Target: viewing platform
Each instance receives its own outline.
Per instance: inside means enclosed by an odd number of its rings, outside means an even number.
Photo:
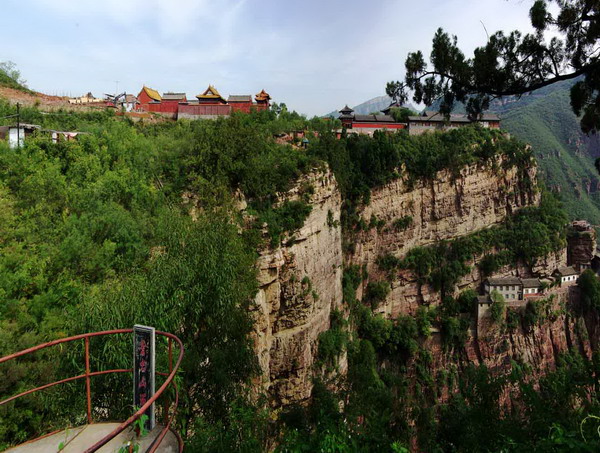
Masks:
[[[119,423],[98,423],[57,432],[9,449],[4,453],[47,453],[51,452],[72,453],[79,453],[85,451],[90,446],[95,444],[118,427]],[[164,427],[158,424],[154,429],[145,436],[137,440],[132,428],[122,432],[96,451],[100,453],[114,453],[124,446],[138,444],[140,452],[148,451],[153,445]],[[169,429],[155,451],[159,453],[175,453],[180,452],[180,439]],[[64,447],[59,450],[60,446]]]
[[[83,342],[83,354],[79,356],[85,363],[75,368],[79,374],[41,385],[8,397],[0,396],[0,407],[23,400],[28,396],[59,385],[84,380],[85,390],[86,417],[77,416],[71,420],[87,419],[87,424],[68,428],[68,422],[61,421],[56,427],[64,428],[48,433],[38,432],[39,437],[6,449],[6,453],[46,453],[50,452],[81,453],[101,452],[106,453],[122,452],[155,453],[182,453],[183,441],[172,425],[179,400],[177,386],[174,379],[182,361],[184,350],[182,341],[173,334],[157,331],[147,326],[136,326],[132,329],[122,329],[84,334],[52,341],[0,358],[0,366],[8,362],[17,362],[22,357],[27,356],[23,360],[31,362],[33,353],[60,345],[61,355],[65,343]],[[94,338],[121,336],[133,333],[132,349],[119,339],[126,356],[132,357],[132,368],[104,369],[93,371],[90,362],[90,340]],[[112,396],[118,401],[125,390],[133,392],[130,409],[111,417],[109,410],[92,405],[92,378],[100,376],[133,374],[133,381],[113,388],[122,392]],[[164,367],[168,366],[168,372],[155,371],[155,356],[156,338],[162,339],[167,353],[162,362]],[[72,401],[84,401],[83,395],[72,395]],[[96,391],[104,396],[110,396],[112,390]],[[156,376],[163,382],[155,391]],[[177,347],[178,351],[174,362],[173,346]],[[122,419],[130,416],[126,420],[114,422],[111,418]],[[160,397],[161,401],[160,409],[157,402]],[[157,419],[157,412],[160,416],[160,423]],[[57,420],[62,418],[57,414]]]

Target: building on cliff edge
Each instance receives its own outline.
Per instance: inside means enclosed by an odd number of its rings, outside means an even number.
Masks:
[[[174,119],[212,119],[230,115],[234,112],[241,112],[248,113],[254,110],[269,110],[271,96],[264,90],[255,95],[254,100],[251,95],[232,95],[226,100],[212,84],[200,94],[196,95],[196,99],[188,99],[185,93],[166,92],[161,96],[157,90],[144,86],[137,97],[139,104],[138,109],[142,112],[150,112]]]
[[[396,122],[392,116],[384,114],[378,115],[374,114],[364,115],[355,114],[353,109],[346,105],[346,106],[339,111],[339,119],[341,120],[343,128],[347,131],[348,134],[363,134],[372,135],[376,130],[394,131],[406,128],[408,126],[404,123]]]
[[[474,124],[478,124],[485,128],[491,128],[496,129],[500,128],[500,118],[495,113],[486,113],[475,119],[471,119],[466,115],[452,114],[448,117],[440,112],[430,111],[425,111],[417,116],[408,116],[408,130],[410,135],[419,135],[425,132],[440,130],[450,130]]]

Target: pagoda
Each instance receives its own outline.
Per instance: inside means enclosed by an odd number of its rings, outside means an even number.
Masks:
[[[261,92],[255,95],[255,99],[258,106],[262,106],[265,108],[269,107],[269,102],[271,98],[271,96],[263,89],[262,88]]]
[[[354,110],[347,105],[344,105],[346,106],[339,111],[340,115],[339,118],[341,121],[343,126],[347,128],[352,128],[352,124],[354,119]]]

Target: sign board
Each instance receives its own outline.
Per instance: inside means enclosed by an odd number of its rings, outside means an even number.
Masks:
[[[155,328],[146,326],[135,325],[133,329],[134,359],[133,373],[134,393],[134,407],[139,408],[143,406],[155,393]],[[148,417],[146,425],[147,430],[152,430],[155,425],[155,415],[154,406],[154,402],[145,413]]]

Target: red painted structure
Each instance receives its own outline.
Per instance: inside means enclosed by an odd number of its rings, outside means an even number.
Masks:
[[[371,128],[384,129],[397,130],[404,129],[408,126],[404,123],[398,123],[372,122],[366,123],[368,122],[354,122],[350,125],[352,129],[363,128]]]
[[[344,128],[350,131],[351,130],[357,133],[361,133],[370,134],[377,130],[387,130],[394,131],[404,129],[408,126],[404,123],[396,122],[392,116],[388,115],[379,115],[375,114],[365,115],[358,115],[353,112],[355,111],[346,105],[344,108],[339,111],[340,115],[339,118]]]
[[[180,339],[174,335],[166,332],[156,331],[155,335],[167,338],[168,342],[168,353],[169,373],[157,372],[157,375],[166,377],[165,381],[155,393],[140,409],[94,445],[88,448],[84,453],[93,453],[109,442],[132,424],[150,408],[172,383],[174,389],[175,400],[172,406],[168,400],[165,401],[165,425],[163,429],[154,441],[148,452],[153,453],[157,449],[169,430],[178,405],[178,390],[174,378],[181,364],[184,352],[184,346]],[[8,356],[0,358],[0,364],[25,356],[34,352],[61,344],[80,340],[84,340],[85,362],[85,373],[67,378],[35,388],[17,394],[0,401],[0,407],[21,397],[59,385],[77,380],[84,379],[86,384],[87,418],[88,424],[93,424],[91,396],[91,378],[100,375],[123,373],[132,373],[134,369],[115,369],[91,372],[89,347],[91,338],[103,336],[132,333],[134,329],[119,329],[85,334],[56,340],[23,350]],[[173,354],[172,347],[174,341],[178,347],[179,353],[175,364],[173,367]],[[183,441],[176,431],[173,431],[178,439],[180,453],[183,451]],[[173,406],[172,413],[169,417],[169,410]]]
[[[221,116],[229,116],[233,112],[249,113],[254,110],[267,110],[270,106],[270,95],[263,90],[254,96],[255,102],[250,95],[232,95],[226,101],[213,86],[209,86],[203,93],[196,96],[197,100],[189,101],[184,93],[165,93],[161,96],[156,90],[144,86],[138,95],[139,107],[142,111],[157,113],[175,119],[187,119],[210,118]]]
[[[179,119],[194,119],[193,117],[205,116],[209,117],[218,116],[229,116],[232,111],[232,105],[214,104],[179,104],[178,108],[177,117]]]
[[[140,102],[140,106],[143,110],[150,111],[148,105],[161,102],[162,98],[159,93],[155,90],[149,87],[143,86],[140,92],[137,97],[139,104]]]

